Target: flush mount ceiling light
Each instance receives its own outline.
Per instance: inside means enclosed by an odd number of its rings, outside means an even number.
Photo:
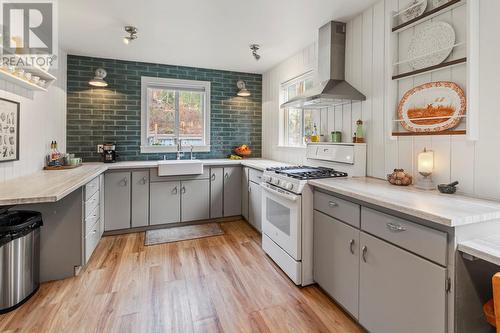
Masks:
[[[132,26],[125,26],[125,31],[130,35],[123,37],[123,42],[128,45],[130,42],[138,38],[137,34],[138,30],[136,27]]]
[[[256,61],[260,60],[261,56],[257,53],[260,48],[260,45],[258,44],[251,44],[250,47],[251,52],[252,50],[252,54]]]
[[[246,88],[246,85],[244,81],[242,80],[238,80],[237,83],[237,87],[239,90],[236,96],[245,97],[251,96],[251,95],[250,91]]]
[[[99,68],[97,69],[96,69],[94,78],[89,81],[89,85],[97,87],[104,87],[108,86],[108,83],[103,79],[107,76],[107,72],[103,68]]]

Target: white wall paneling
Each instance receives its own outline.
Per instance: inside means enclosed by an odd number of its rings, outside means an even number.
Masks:
[[[44,165],[44,159],[50,148],[50,141],[57,140],[59,151],[65,151],[66,135],[66,54],[60,50],[58,56],[59,63],[57,68],[50,70],[58,79],[49,87],[47,92],[32,92],[0,79],[0,97],[20,102],[20,153],[18,161],[0,163],[0,182],[32,173],[41,170]]]
[[[417,85],[434,80],[452,80],[464,88],[470,88],[470,76],[465,65],[446,69],[400,81],[398,88],[395,92],[389,83],[392,72],[391,33],[391,13],[412,0],[386,0],[376,4],[348,22],[347,38],[346,77],[352,85],[361,90],[367,97],[366,101],[342,107],[329,108],[323,123],[328,127],[326,138],[330,138],[329,131],[342,130],[344,141],[350,141],[358,118],[363,119],[368,147],[367,175],[383,179],[393,168],[404,168],[417,177],[416,156],[425,147],[435,151],[436,168],[433,176],[436,182],[460,181],[459,191],[485,198],[500,199],[500,157],[497,146],[500,140],[497,84],[500,67],[500,45],[497,40],[500,26],[496,13],[500,12],[500,0],[468,1],[468,5],[456,8],[432,19],[450,22],[455,26],[458,41],[467,41],[471,53],[477,58],[477,68],[470,71],[477,81],[472,90],[467,92],[469,101],[474,100],[475,108],[481,100],[481,110],[477,114],[478,141],[471,141],[469,136],[390,137],[395,124],[393,120],[398,101],[407,90]],[[306,163],[304,149],[278,147],[279,101],[279,84],[314,67],[316,60],[311,56],[316,46],[312,45],[264,74],[263,79],[264,112],[263,119],[263,137],[264,157],[294,163]],[[478,29],[472,31],[452,22],[475,21],[466,13],[471,6],[480,12],[481,21]],[[407,37],[399,39],[398,51],[407,48],[408,40],[418,26],[406,30]],[[452,59],[464,57],[464,50],[456,48],[452,55]],[[463,122],[459,128],[465,129],[468,122]],[[467,40],[467,36],[476,40]]]

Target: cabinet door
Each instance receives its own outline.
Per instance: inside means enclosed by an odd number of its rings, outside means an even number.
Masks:
[[[130,189],[131,177],[130,172],[110,172],[105,175],[105,230],[107,231],[131,228],[130,227]]]
[[[248,221],[249,219],[249,168],[245,167],[242,169],[241,188],[241,201],[242,199],[241,207],[242,211],[241,213],[244,218]]]
[[[359,230],[326,215],[318,211],[314,211],[314,280],[341,305],[356,318],[358,318],[359,246]]]
[[[361,231],[360,242],[360,268],[359,321],[367,330],[373,333],[443,333],[446,329],[446,293],[445,289],[446,269],[365,233]]]
[[[105,181],[104,174],[99,175],[100,193],[99,191],[100,199],[100,205],[99,207],[100,211],[99,232],[99,236],[101,237],[105,230]]]
[[[150,184],[150,225],[154,225],[180,222],[180,190],[181,186],[179,181],[173,181],[171,182],[158,182]]]
[[[241,167],[229,167],[224,169],[224,216],[234,216],[241,215]]]
[[[210,218],[219,218],[223,216],[223,203],[224,205],[223,196],[223,185],[224,187],[223,178],[223,168],[211,168],[210,177]]]
[[[262,191],[260,185],[254,182],[249,181],[249,223],[253,226],[260,231],[262,230]]]
[[[149,223],[149,171],[132,171],[132,179],[131,222],[131,227],[136,227],[147,226]]]
[[[209,217],[209,180],[190,180],[190,181],[181,181],[181,221],[184,222],[208,219]]]

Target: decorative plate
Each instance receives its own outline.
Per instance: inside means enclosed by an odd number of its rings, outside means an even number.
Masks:
[[[400,12],[400,22],[401,24],[405,23],[422,15],[425,11],[426,10],[428,1],[426,0],[421,0],[419,1],[415,0],[405,9]]]
[[[454,47],[456,38],[454,29],[451,25],[445,22],[434,22],[426,25],[413,36],[408,50],[409,66],[416,70],[440,64],[447,59]]]
[[[445,81],[439,81],[424,84],[416,87],[406,92],[399,104],[398,111],[398,119],[405,130],[412,132],[441,132],[456,127],[460,122],[462,117],[466,112],[466,98],[463,90],[456,83]]]

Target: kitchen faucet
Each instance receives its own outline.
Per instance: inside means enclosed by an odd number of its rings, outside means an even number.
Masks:
[[[182,152],[182,139],[176,139],[177,143],[177,146],[176,159],[179,160],[184,156],[184,152]]]

